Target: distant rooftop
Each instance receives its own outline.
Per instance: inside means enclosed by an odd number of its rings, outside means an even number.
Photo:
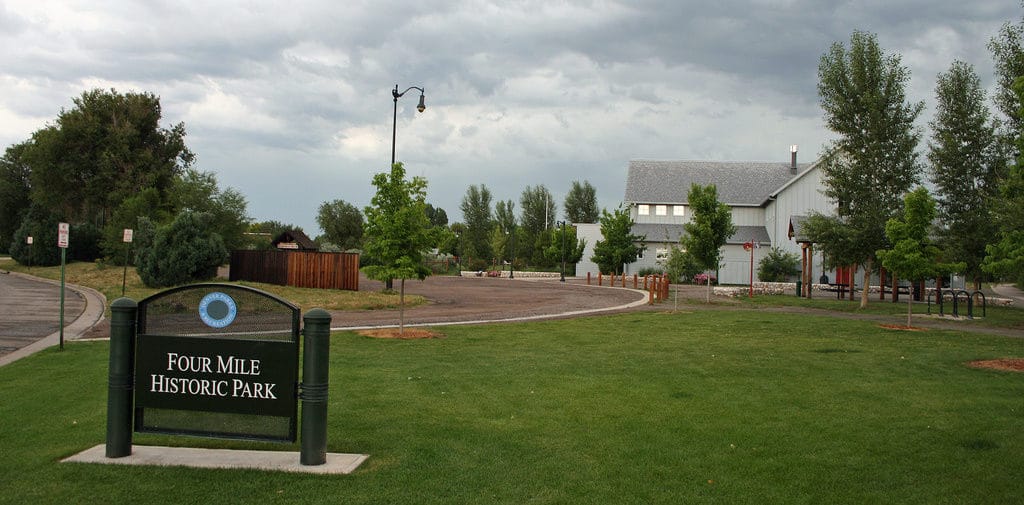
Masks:
[[[795,174],[789,162],[740,162],[631,160],[629,165],[624,202],[628,204],[636,203],[659,204],[688,204],[688,194],[692,184],[713,185],[717,187],[719,201],[734,206],[761,206],[768,200],[768,196],[801,173],[811,167],[812,163],[799,163]]]

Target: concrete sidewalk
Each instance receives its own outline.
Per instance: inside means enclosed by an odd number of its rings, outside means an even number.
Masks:
[[[993,284],[991,287],[992,291],[1001,297],[1009,298],[1013,300],[1014,306],[1024,308],[1024,292],[1012,284]]]
[[[79,294],[85,301],[85,306],[80,315],[68,324],[65,320],[64,335],[64,341],[76,340],[103,319],[106,305],[106,299],[102,294],[91,288],[66,283],[64,287]],[[3,366],[52,346],[60,345],[60,331],[58,330],[14,351],[0,356],[0,366]],[[14,272],[9,272],[5,274],[42,283],[46,283],[60,286],[60,282]]]

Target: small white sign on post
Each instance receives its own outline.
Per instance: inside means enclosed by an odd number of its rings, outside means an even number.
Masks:
[[[26,239],[26,244],[31,245],[33,244],[33,237],[31,236],[27,236]]]
[[[133,240],[133,229],[124,229],[123,232],[123,242],[126,243],[131,243]]]
[[[69,223],[59,223],[58,230],[58,247],[63,248],[67,248],[69,241]]]

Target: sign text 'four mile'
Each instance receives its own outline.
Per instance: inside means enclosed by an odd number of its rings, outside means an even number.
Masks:
[[[276,383],[246,381],[239,378],[204,378],[178,377],[161,374],[150,374],[150,393],[261,399],[276,400],[274,390]],[[168,351],[166,372],[182,372],[194,374],[208,374],[216,376],[260,376],[260,360],[218,355],[213,357],[207,356],[185,355]]]

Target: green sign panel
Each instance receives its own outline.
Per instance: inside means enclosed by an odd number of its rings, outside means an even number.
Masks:
[[[136,347],[135,392],[136,431],[186,434],[232,438],[296,441],[299,311],[291,304],[264,292],[241,286],[218,284],[201,284],[165,291],[140,302]]]

